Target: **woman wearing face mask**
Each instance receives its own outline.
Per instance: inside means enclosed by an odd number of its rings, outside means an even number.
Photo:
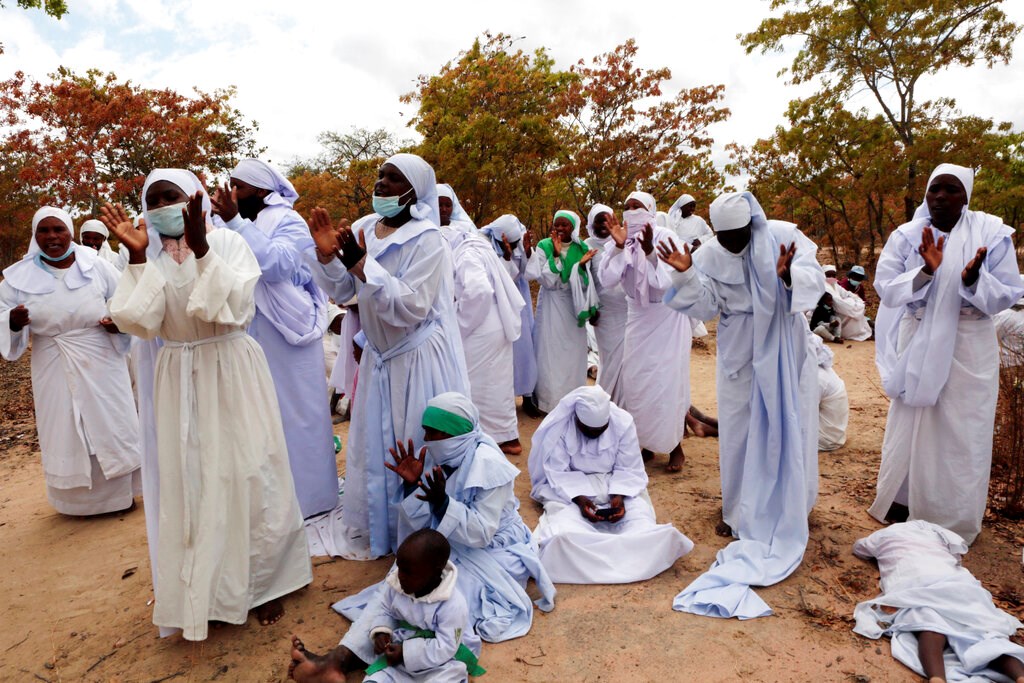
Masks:
[[[421,158],[411,154],[397,154],[386,161],[380,169],[373,197],[374,212],[350,225],[346,219],[334,228],[326,211],[317,207],[308,221],[320,264],[314,271],[322,287],[336,301],[346,301],[358,294],[360,321],[367,341],[360,361],[359,378],[346,453],[346,485],[341,518],[351,538],[369,539],[369,548],[359,548],[364,556],[383,556],[397,548],[397,506],[401,500],[401,485],[385,473],[384,460],[387,450],[399,437],[419,432],[419,418],[429,398],[449,390],[470,392],[459,330],[455,316],[452,253],[441,232],[434,169]]]
[[[535,604],[546,612],[554,607],[555,589],[531,543],[531,534],[519,514],[519,503],[514,492],[514,481],[520,471],[505,459],[494,440],[480,430],[478,410],[468,398],[453,391],[432,398],[420,415],[425,446],[417,454],[413,443],[398,443],[391,450],[388,478],[396,479],[400,493],[399,539],[403,539],[419,529],[432,528],[445,536],[451,545],[451,560],[458,568],[457,586],[469,606],[471,627],[486,642],[499,642],[526,635],[532,625],[533,605],[525,590],[529,578],[533,578],[542,597]],[[335,604],[333,608],[354,622],[335,653],[343,670],[362,668],[374,658],[369,636],[379,604],[378,584]]]
[[[83,516],[124,510],[133,506],[133,494],[139,487],[140,447],[139,430],[125,358],[130,342],[108,317],[107,300],[113,296],[120,273],[93,249],[72,243],[73,225],[70,216],[60,209],[45,207],[38,210],[32,220],[33,233],[26,257],[4,270],[0,290],[0,355],[10,361],[18,360],[32,339],[32,383],[39,442],[49,502],[61,514]]]
[[[527,278],[540,282],[535,325],[535,340],[538,375],[534,397],[540,412],[547,413],[554,409],[564,395],[587,382],[587,348],[586,321],[597,315],[598,307],[597,292],[589,264],[598,251],[588,248],[580,239],[581,218],[572,211],[560,210],[555,213],[549,237],[539,241],[527,265]]]
[[[263,624],[274,623],[284,614],[279,598],[311,582],[312,575],[302,520],[295,494],[275,390],[264,353],[246,331],[255,311],[254,289],[262,271],[243,237],[227,229],[212,230],[206,220],[211,207],[199,180],[189,171],[162,168],[149,174],[143,189],[143,219],[137,230],[121,207],[104,206],[103,221],[129,250],[129,262],[111,302],[111,316],[125,331],[148,340],[158,335],[163,341],[154,368],[154,397],[159,475],[159,512],[154,623],[164,629],[181,629],[186,640],[205,640],[209,621],[243,624],[252,609]]]

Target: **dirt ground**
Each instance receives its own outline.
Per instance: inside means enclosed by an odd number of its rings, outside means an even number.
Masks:
[[[529,636],[484,648],[481,662],[488,671],[484,681],[897,681],[920,680],[890,657],[888,641],[872,642],[851,633],[853,605],[877,592],[877,569],[851,555],[852,541],[879,527],[865,512],[872,499],[887,406],[873,364],[872,342],[836,347],[836,368],[850,392],[851,416],[847,447],[821,456],[820,497],[811,518],[811,539],[801,568],[784,582],[759,591],[776,615],[745,622],[700,617],[671,611],[674,595],[708,567],[725,541],[713,533],[720,503],[716,439],[686,439],[686,466],[680,475],[665,474],[663,455],[650,466],[650,491],[660,521],[671,521],[695,542],[696,549],[658,577],[640,584],[607,586],[558,586],[557,608],[550,614],[537,613]],[[365,563],[314,557],[314,583],[287,601],[285,617],[275,625],[262,628],[252,617],[246,625],[215,630],[203,644],[159,638],[151,622],[152,594],[143,510],[95,519],[73,519],[56,514],[46,500],[32,411],[28,361],[0,364],[0,591],[5,608],[0,625],[0,681],[283,681],[287,675],[289,634],[299,633],[309,648],[318,652],[335,645],[349,623],[329,609],[331,603],[382,578],[391,563],[386,559]],[[964,561],[1006,610],[1024,618],[1021,555],[1024,525],[988,517],[984,531]],[[713,342],[692,353],[693,403],[708,412],[715,411]],[[532,528],[540,510],[530,499],[525,455],[514,460],[525,474],[516,482],[524,519]],[[525,445],[539,422],[521,415],[520,426]],[[347,422],[335,429],[344,438]]]

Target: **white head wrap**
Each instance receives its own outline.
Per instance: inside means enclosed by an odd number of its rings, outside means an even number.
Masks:
[[[610,408],[611,402],[610,395],[603,390],[599,385],[581,387],[573,392],[574,397],[573,401],[574,413],[581,423],[592,428],[600,428],[608,424],[610,417]]]
[[[146,196],[149,188],[158,181],[168,181],[177,187],[190,197],[197,192],[203,192],[202,208],[206,213],[208,223],[212,218],[212,211],[210,199],[202,183],[196,175],[190,171],[182,169],[154,169],[146,178],[142,191],[142,200],[143,218],[149,227],[148,211]],[[159,256],[163,248],[161,236],[154,228],[148,227],[149,243],[147,250],[147,259],[154,260]]]
[[[652,195],[646,192],[638,191],[633,191],[627,196],[626,200],[627,202],[631,199],[635,199],[641,202],[645,207],[649,211],[653,214],[656,214],[657,210],[656,200]]]
[[[464,418],[472,423],[476,429],[479,425],[479,410],[471,400],[461,393],[455,392],[447,392],[437,395],[427,401],[427,407],[434,407]]]
[[[89,219],[82,224],[79,231],[80,235],[88,232],[100,234],[105,238],[109,238],[109,231],[102,221],[95,219]]]
[[[412,207],[410,212],[413,217],[422,220],[427,220],[440,227],[440,218],[437,203],[437,189],[434,169],[427,162],[417,155],[406,153],[399,153],[386,160],[385,164],[391,164],[397,168],[411,185],[417,197],[416,205]]]
[[[835,266],[830,264],[824,264],[826,265],[822,265],[822,270],[827,273],[829,271],[837,272],[837,270]]]
[[[231,177],[244,182],[254,187],[267,190],[271,192],[263,201],[266,206],[284,205],[291,209],[299,197],[293,185],[273,166],[259,159],[249,158],[241,161],[230,174]]]
[[[750,193],[734,192],[722,194],[713,201],[709,208],[709,212],[712,225],[715,231],[719,232],[740,229],[751,223],[752,215],[751,204],[746,196]]]
[[[954,164],[942,163],[933,170],[925,187],[925,196],[927,196],[927,188],[931,186],[936,177],[942,175],[951,175],[957,178],[961,183],[967,194],[967,202],[962,209],[967,212],[973,189],[974,173],[972,169]],[[915,212],[914,218],[926,218],[930,216],[926,198]]]
[[[581,220],[578,214],[570,210],[565,209],[561,209],[556,211],[552,220],[553,221],[559,217],[564,217],[572,224],[573,228],[571,235],[571,241],[579,243],[581,242],[580,238]]]
[[[673,203],[669,210],[669,225],[673,226],[677,223],[682,220],[682,207],[688,204],[696,201],[692,195],[688,194],[684,194]]]
[[[612,208],[603,204],[594,204],[588,213],[586,226],[588,234],[592,237],[595,237],[593,230],[595,220],[599,214],[604,213],[612,214],[614,213]]]
[[[656,225],[667,228],[669,227],[669,214],[659,210],[656,214]]]
[[[517,217],[511,214],[504,214],[489,224],[481,228],[481,232],[489,235],[499,243],[504,235],[510,243],[520,240],[526,232],[526,228]]]
[[[36,241],[36,231],[41,221],[47,218],[53,217],[61,220],[67,228],[73,237],[74,233],[74,229],[73,222],[69,214],[64,210],[54,207],[46,206],[37,210],[33,216],[32,223],[32,236],[25,257],[33,257],[42,251]]]
[[[453,207],[450,219],[451,223],[462,222],[475,229],[476,225],[462,206],[458,198],[451,185],[444,183],[440,183],[436,185],[438,197],[447,197],[452,203]]]

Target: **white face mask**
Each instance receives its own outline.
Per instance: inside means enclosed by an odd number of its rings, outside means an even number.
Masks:
[[[649,224],[653,228],[656,224],[656,215],[645,209],[624,210],[623,216],[628,232],[632,234],[643,230],[645,226]]]
[[[827,277],[825,278],[827,283],[833,285],[837,283],[837,278],[833,276],[834,277]]]
[[[186,202],[180,203],[147,211],[147,225],[151,226],[160,234],[167,237],[178,238],[184,233],[185,223],[182,209],[186,206]]]

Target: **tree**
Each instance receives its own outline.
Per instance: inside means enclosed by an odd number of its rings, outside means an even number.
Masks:
[[[953,65],[970,66],[979,61],[989,66],[1010,60],[1013,41],[1020,29],[1000,10],[1001,0],[771,0],[771,10],[787,9],[782,15],[764,19],[755,31],[740,37],[747,52],[781,50],[786,39],[794,36],[804,41],[790,68],[794,84],[819,79],[828,93],[839,96],[864,88],[871,92],[907,152],[904,206],[909,221],[921,195],[916,180],[919,161],[913,149],[927,109],[940,116],[956,104],[951,98],[938,103],[917,101],[917,88],[922,78]]]
[[[454,185],[463,205],[480,223],[507,212],[515,213],[527,225],[548,218],[545,191],[549,172],[556,166],[560,149],[560,111],[557,105],[568,84],[575,78],[572,74],[556,70],[552,59],[542,47],[531,54],[513,48],[515,40],[506,34],[485,35],[485,41],[475,40],[471,48],[443,66],[437,76],[420,76],[416,89],[402,97],[405,103],[417,102],[420,108],[410,124],[424,137],[415,150],[434,166],[438,181]]]
[[[17,0],[17,6],[23,9],[43,9],[47,15],[51,16],[59,20],[68,12],[67,3],[63,0]],[[0,10],[5,8],[4,0],[0,0]],[[0,43],[0,56],[4,53],[3,43]]]
[[[214,175],[231,169],[240,157],[256,156],[262,151],[253,140],[257,124],[245,122],[240,112],[230,105],[233,87],[207,93],[197,90],[191,98],[167,89],[146,89],[129,82],[119,82],[114,74],[90,70],[83,76],[62,68],[46,83],[29,80],[22,71],[0,85],[0,118],[8,130],[1,142],[8,154],[15,154],[23,161],[16,174],[25,189],[39,197],[85,212],[94,213],[102,202],[115,201],[140,209],[139,192],[150,169],[162,167],[183,167],[201,174]]]
[[[633,65],[638,46],[630,39],[610,52],[595,57],[589,66],[582,60],[571,70],[579,77],[569,82],[560,100],[560,106],[568,123],[563,129],[561,164],[557,174],[562,180],[578,211],[585,215],[592,203],[620,203],[630,191],[640,188],[667,200],[671,193],[685,190],[706,203],[721,189],[724,181],[709,160],[712,141],[707,127],[728,118],[730,110],[719,106],[724,90],[723,85],[709,85],[682,90],[674,96],[663,97],[662,84],[672,76],[668,68],[646,70]]]

